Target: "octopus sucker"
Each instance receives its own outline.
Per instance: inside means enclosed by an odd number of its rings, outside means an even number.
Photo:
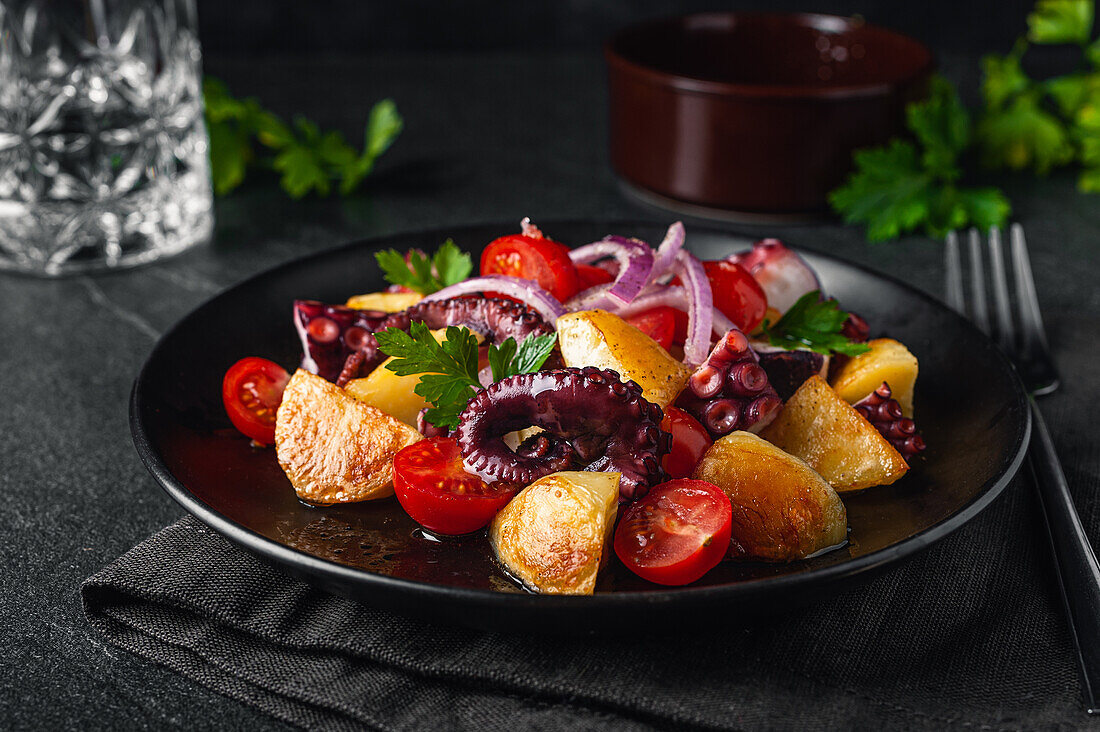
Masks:
[[[663,410],[643,399],[641,387],[632,381],[622,383],[618,372],[590,367],[571,367],[511,376],[496,382],[474,396],[461,414],[455,433],[466,467],[489,482],[500,481],[527,484],[552,473],[569,469],[620,472],[620,500],[638,499],[663,478],[659,460],[668,450],[667,440],[659,428]],[[544,431],[528,438],[513,452],[503,440],[507,433],[533,425]]]
[[[744,333],[734,327],[718,341],[707,358],[688,379],[687,386],[678,398],[675,405],[697,418],[715,440],[738,429],[758,432],[769,424],[777,415],[782,403],[765,370],[761,367],[757,356]]]
[[[903,416],[901,406],[892,396],[892,391],[888,383],[883,382],[877,389],[853,405],[894,447],[908,463],[913,456],[926,449],[923,439],[917,432],[914,420]]]

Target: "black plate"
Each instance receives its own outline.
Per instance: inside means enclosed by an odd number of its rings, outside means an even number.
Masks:
[[[667,589],[643,582],[612,560],[602,574],[594,597],[537,596],[523,592],[493,563],[484,535],[440,543],[423,536],[394,499],[325,509],[300,504],[270,449],[256,450],[231,428],[221,405],[220,382],[228,366],[245,355],[262,355],[292,368],[301,356],[289,313],[294,298],[335,302],[384,286],[371,253],[380,247],[432,249],[448,235],[471,252],[515,226],[510,223],[403,235],[348,245],[283,265],[240,284],[199,307],[160,339],[134,384],[130,423],[138,452],[156,479],[177,502],[213,529],[317,585],[384,608],[481,627],[563,629],[623,627],[623,618],[719,609],[727,619],[814,598],[827,589],[919,551],[969,521],[1005,487],[1022,460],[1031,424],[1022,385],[1007,359],[978,329],[928,296],[900,282],[825,255],[803,252],[820,276],[826,291],[870,321],[873,335],[889,335],[905,342],[921,362],[914,407],[929,448],[906,477],[894,484],[844,496],[850,527],[849,545],[811,560],[784,565],[726,562],[689,588]],[[648,224],[587,222],[547,225],[557,239],[578,245],[615,232],[659,241],[664,227]],[[687,235],[691,250],[712,259],[748,246],[749,238],[691,227]]]

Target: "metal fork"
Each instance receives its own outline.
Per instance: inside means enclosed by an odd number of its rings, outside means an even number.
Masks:
[[[1000,230],[991,227],[987,242],[992,299],[991,307],[986,295],[986,276],[980,235],[972,228],[968,233],[970,284],[969,318],[985,333],[992,336],[1014,363],[1031,396],[1029,400],[1033,419],[1033,430],[1026,463],[1039,496],[1065,610],[1081,673],[1087,711],[1091,714],[1100,713],[1095,694],[1100,688],[1100,566],[1077,514],[1055,448],[1034,397],[1051,393],[1059,387],[1059,377],[1049,352],[1022,226],[1015,224],[1010,229],[1011,256],[1016,294],[1016,318],[1014,323]],[[958,233],[950,232],[945,243],[947,304],[964,316],[968,314],[965,300]]]

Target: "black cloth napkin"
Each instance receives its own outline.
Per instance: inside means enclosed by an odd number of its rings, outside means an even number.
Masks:
[[[978,519],[920,556],[867,583],[800,609],[755,622],[685,622],[681,633],[659,636],[643,625],[625,636],[576,639],[489,633],[426,625],[324,593],[291,577],[187,517],[155,535],[85,582],[81,590],[88,619],[112,642],[280,719],[303,727],[405,729],[605,729],[693,726],[740,729],[781,728],[942,729],[951,726],[991,729],[1087,724],[1071,649],[1031,488],[1017,481]]]

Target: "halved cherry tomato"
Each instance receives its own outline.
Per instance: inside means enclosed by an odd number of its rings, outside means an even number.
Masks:
[[[723,260],[701,262],[711,286],[714,307],[730,318],[739,329],[746,333],[751,332],[763,321],[767,307],[766,294],[757,282],[745,268],[735,263]],[[682,281],[677,276],[669,283],[673,285],[681,285]],[[683,322],[686,335],[686,313]]]
[[[601,284],[611,283],[615,277],[607,270],[597,266],[585,264],[575,265],[579,280],[579,291]]]
[[[411,518],[424,527],[439,534],[458,535],[470,533],[486,526],[496,513],[508,503],[518,490],[514,486],[497,484],[488,485],[481,478],[465,470],[457,440],[447,437],[437,437],[420,441],[404,448],[395,455],[393,462],[393,482],[398,501]]]
[[[632,571],[648,581],[665,585],[684,585],[695,581],[720,562],[727,552],[730,542],[732,511],[730,500],[720,488],[708,482],[688,479],[677,479],[656,486],[644,497],[627,508],[615,532],[614,547],[618,558]]]
[[[659,306],[625,318],[626,321],[649,336],[667,350],[671,347],[676,328],[675,309],[667,306]]]
[[[665,455],[662,461],[662,466],[671,478],[686,478],[691,476],[702,457],[713,442],[708,432],[699,421],[683,410],[673,406],[667,406],[661,424],[661,429],[671,434],[671,444],[669,453]]]
[[[566,300],[580,289],[577,271],[569,257],[569,249],[563,245],[546,238],[517,234],[497,238],[487,246],[481,255],[480,274],[501,274],[523,278],[533,281],[560,301]]]
[[[288,372],[276,363],[260,357],[247,357],[235,363],[226,373],[223,379],[223,403],[228,416],[236,429],[257,442],[267,445],[274,443],[276,412],[281,402],[283,391],[290,378]]]
[[[704,261],[703,265],[712,288],[714,306],[733,321],[736,326],[745,333],[749,333],[762,322],[767,308],[767,300],[764,291],[748,271],[739,265],[728,261]]]

